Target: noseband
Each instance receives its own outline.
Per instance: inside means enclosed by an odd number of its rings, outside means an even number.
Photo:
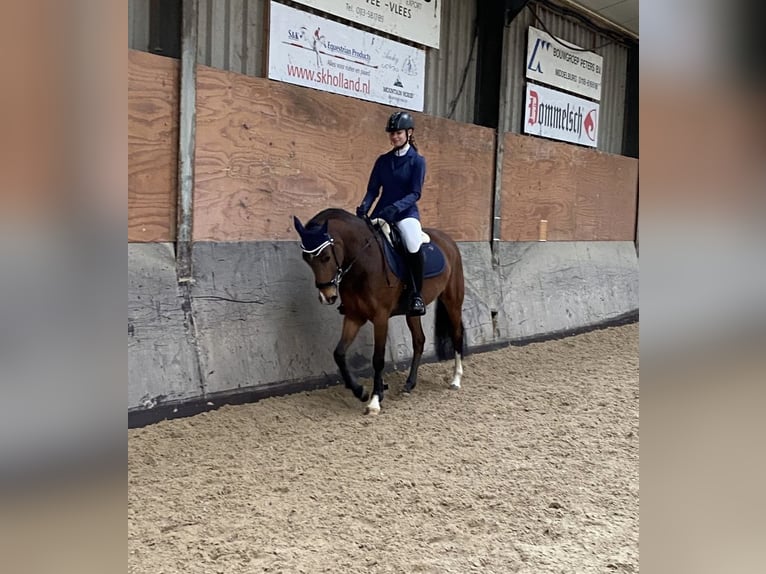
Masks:
[[[338,288],[344,276],[350,268],[351,264],[344,269],[338,261],[335,249],[334,241],[331,237],[330,241],[333,257],[336,263],[336,273],[332,280],[323,283],[315,282],[316,289],[322,289],[333,286]],[[320,251],[317,256],[322,252]]]

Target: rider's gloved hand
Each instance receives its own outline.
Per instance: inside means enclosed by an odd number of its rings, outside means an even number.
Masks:
[[[392,222],[393,218],[398,214],[398,210],[394,205],[389,205],[384,208],[380,211],[378,216],[388,222]]]

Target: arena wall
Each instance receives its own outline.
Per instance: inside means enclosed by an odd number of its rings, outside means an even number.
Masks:
[[[334,383],[338,380],[332,356],[342,320],[336,309],[318,304],[310,270],[303,262],[291,221],[293,213],[304,219],[329,206],[352,210],[362,197],[371,164],[387,145],[382,129],[390,107],[200,66],[198,70],[193,245],[194,280],[188,293],[177,285],[174,248],[177,122],[177,69],[165,57],[129,53],[129,410],[136,420],[157,413],[172,417],[194,401],[206,409],[226,401]],[[637,187],[637,160],[506,133],[500,195],[495,197],[495,132],[491,129],[416,113],[418,145],[428,162],[428,174],[421,204],[425,225],[444,229],[458,241],[464,260],[467,293],[463,312],[468,351],[594,326],[638,311],[638,263],[633,241]],[[404,366],[410,355],[409,333],[402,317],[391,320],[386,362]],[[369,374],[373,335],[368,324],[350,350],[349,365],[360,375]],[[432,307],[424,319],[427,359],[434,358]],[[492,250],[493,209],[499,209],[501,235]],[[549,219],[549,241],[537,242],[541,217]]]

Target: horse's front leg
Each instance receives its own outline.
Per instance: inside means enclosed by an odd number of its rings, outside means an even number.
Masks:
[[[338,366],[346,387],[351,389],[355,397],[364,402],[368,400],[368,396],[363,386],[358,384],[349,371],[346,361],[346,352],[356,336],[363,323],[356,319],[352,319],[347,316],[344,318],[341,338],[336,347],[334,353],[334,357],[335,361]]]
[[[382,376],[385,360],[385,352],[388,323],[388,316],[376,317],[374,324],[374,350],[372,363],[374,371],[373,390],[372,397],[365,411],[366,414],[377,415],[381,409],[380,404],[383,399],[384,389],[383,374]]]

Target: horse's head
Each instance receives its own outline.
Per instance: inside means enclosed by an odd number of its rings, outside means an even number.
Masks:
[[[328,234],[328,221],[320,225],[311,225],[304,227],[298,218],[294,216],[294,226],[301,238],[301,248],[303,252],[303,258],[311,268],[315,277],[315,284],[319,292],[319,301],[323,304],[331,305],[337,302],[339,285],[346,271],[340,266],[343,259],[343,246],[341,242],[335,240]]]

